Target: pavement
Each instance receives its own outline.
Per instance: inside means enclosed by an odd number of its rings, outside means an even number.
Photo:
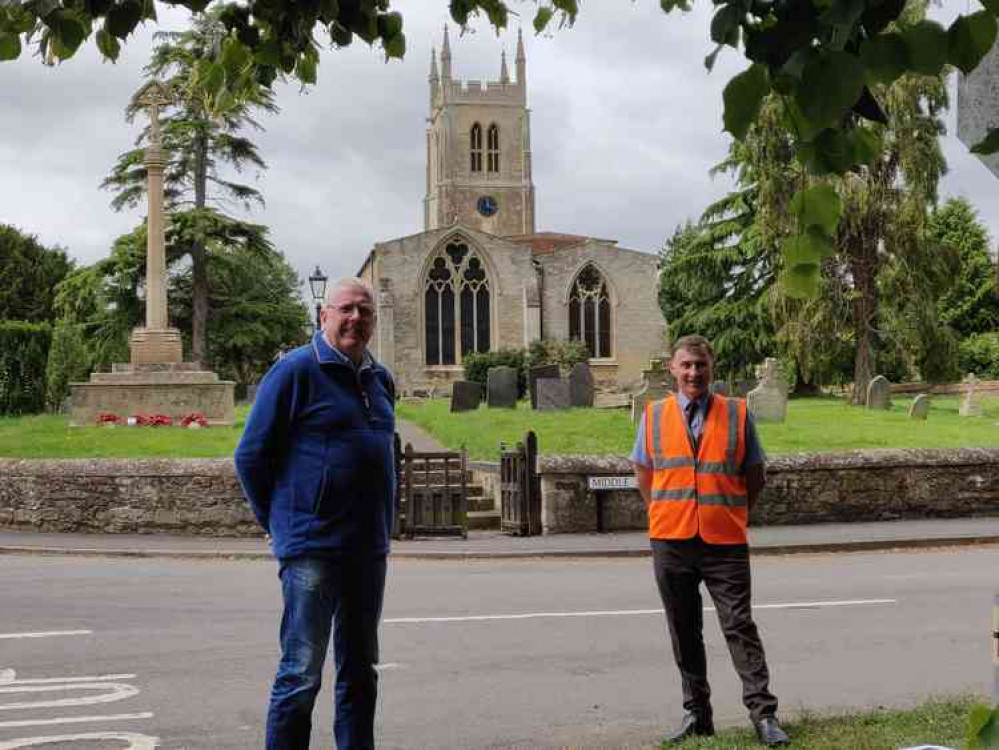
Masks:
[[[942,519],[759,527],[750,529],[750,544],[754,555],[864,551],[991,544],[999,544],[999,517],[984,518]],[[393,541],[392,556],[397,559],[476,559],[622,557],[649,556],[649,542],[644,532],[632,532],[543,535],[530,537],[509,536],[496,531],[470,531],[467,538],[422,538]],[[265,538],[123,534],[44,533],[24,531],[1,531],[0,536],[0,554],[61,554],[115,557],[157,557],[247,559],[269,559],[271,554]]]

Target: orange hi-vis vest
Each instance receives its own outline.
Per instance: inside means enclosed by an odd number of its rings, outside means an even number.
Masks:
[[[645,416],[646,448],[653,461],[649,530],[651,539],[676,540],[688,539],[698,535],[706,542],[714,544],[745,544],[747,540],[747,491],[742,466],[745,455],[746,400],[712,395],[696,454],[684,414],[676,397],[672,396],[646,405]]]

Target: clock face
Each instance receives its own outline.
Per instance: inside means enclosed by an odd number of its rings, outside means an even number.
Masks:
[[[498,205],[497,200],[492,196],[486,195],[478,198],[477,205],[477,209],[482,216],[490,217],[496,214],[498,210]]]

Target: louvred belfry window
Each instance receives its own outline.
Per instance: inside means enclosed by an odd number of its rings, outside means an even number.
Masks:
[[[474,123],[470,132],[470,168],[472,172],[482,172],[482,129],[480,123]]]
[[[487,137],[487,166],[488,172],[495,173],[499,173],[499,130],[497,124],[491,124],[488,130]]]

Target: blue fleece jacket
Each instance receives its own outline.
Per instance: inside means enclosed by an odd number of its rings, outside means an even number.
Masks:
[[[395,496],[394,445],[394,386],[390,372],[367,355],[358,369],[318,332],[310,343],[287,354],[274,365],[261,382],[235,456],[236,471],[244,493],[260,525],[270,533],[274,553],[280,560],[302,556],[334,556],[344,554],[388,554]]]

